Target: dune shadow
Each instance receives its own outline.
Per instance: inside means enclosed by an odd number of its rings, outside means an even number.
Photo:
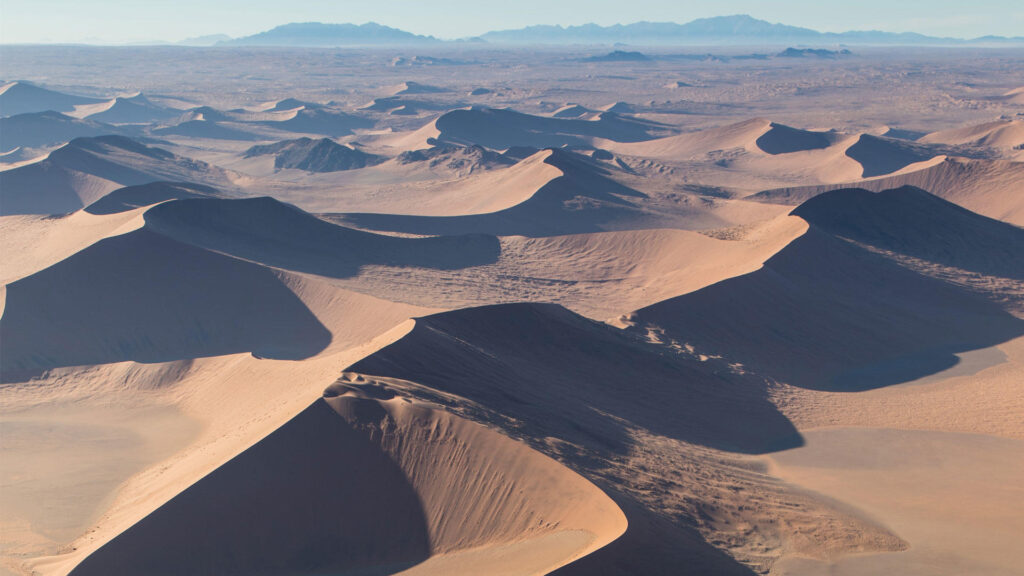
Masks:
[[[665,336],[707,355],[717,355],[770,379],[806,388],[833,391],[860,391],[914,380],[946,370],[957,364],[956,353],[992,347],[1024,334],[1024,322],[994,302],[961,286],[917,272],[827,231],[835,228],[812,203],[834,201],[868,192],[843,190],[819,196],[793,212],[809,219],[811,229],[768,260],[761,269],[642,309],[634,315],[638,326],[660,328]],[[948,245],[955,247],[947,260],[967,266],[984,261],[991,244],[998,255],[1010,251],[1012,261],[1020,262],[1020,246],[997,246],[1008,233],[1004,225],[953,207],[933,219],[943,225],[928,228],[934,203],[923,192],[905,197],[913,206],[902,211],[903,220],[882,218],[879,226],[877,211],[843,211],[849,218],[843,229],[875,238],[871,231],[881,227],[897,239],[887,242],[905,253],[932,254],[950,234],[964,234]],[[849,203],[840,200],[837,209]]]
[[[861,164],[863,178],[885,175],[901,169],[911,164],[931,159],[938,154],[924,147],[907,141],[876,137],[866,134],[862,134],[858,141],[847,149],[846,155]]]
[[[830,388],[844,391],[855,392],[910,382],[951,369],[959,364],[960,359],[954,352],[946,350],[930,350],[913,354],[886,359],[841,373],[832,378]]]
[[[830,191],[809,199],[791,212],[829,234],[881,249],[964,270],[1024,281],[1024,229],[1016,226],[977,214],[913,186],[904,186],[875,193],[855,188]]]
[[[637,142],[653,139],[652,130],[665,128],[660,125],[624,117],[611,113],[605,113],[595,120],[542,117],[519,112],[510,109],[480,108],[453,110],[436,119],[436,127],[440,133],[437,140],[465,144],[475,144],[494,149],[503,149],[521,146],[539,148],[570,146],[588,146],[590,138],[600,138],[621,142]]]
[[[831,135],[827,133],[802,130],[776,123],[772,123],[771,128],[755,141],[756,146],[768,154],[777,155],[795,152],[822,149],[829,147],[833,141]]]
[[[307,359],[327,347],[332,335],[293,292],[269,269],[174,241],[144,228],[124,235],[105,239],[44,270],[8,285],[6,307],[0,322],[0,361],[5,379],[18,378],[52,367],[102,364],[129,360],[150,363],[249,352],[262,357],[280,359]]]
[[[317,400],[298,416],[175,497],[87,557],[70,573],[75,576],[122,574],[176,575],[185,574],[262,575],[293,574],[297,575],[354,574],[362,576],[383,576],[399,572],[426,560],[431,552],[427,521],[420,498],[403,471],[367,432],[359,430],[322,400]]]
[[[496,237],[487,234],[459,235],[424,238],[405,238],[369,233],[330,223],[269,197],[233,200],[217,199],[191,199],[163,204],[150,209],[145,216],[148,227],[181,241],[237,257],[284,269],[338,278],[355,276],[363,266],[374,265],[455,270],[494,263],[500,256],[500,243]]]

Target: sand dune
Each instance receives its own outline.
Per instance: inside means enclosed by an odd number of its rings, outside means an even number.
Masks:
[[[267,197],[240,200],[192,199],[163,204],[150,209],[145,215],[147,227],[172,238],[221,253],[286,269],[333,277],[354,276],[363,265],[407,266],[453,270],[496,261],[500,248],[497,238],[485,235],[408,238],[384,236],[346,228],[319,219],[294,207]]]
[[[394,87],[389,90],[389,95],[394,96],[409,94],[431,94],[449,92],[446,88],[410,81],[406,81]]]
[[[608,148],[616,153],[643,158],[653,158],[689,166],[696,162],[703,163],[710,171],[735,173],[737,182],[744,188],[759,180],[788,180],[802,182],[814,181],[831,183],[892,173],[938,156],[939,152],[927,147],[891,138],[881,138],[867,134],[845,134],[837,131],[819,132],[799,129],[758,118],[733,124],[686,133],[646,142],[621,144],[609,143]]]
[[[495,149],[504,149],[517,146],[527,146],[537,148],[586,145],[595,138],[619,142],[632,142],[648,140],[660,131],[664,132],[664,127],[649,122],[627,118],[611,113],[604,112],[594,120],[551,118],[528,115],[510,109],[474,108],[450,111],[437,119],[433,124],[439,132],[437,140],[465,144],[476,144]]]
[[[567,104],[559,108],[552,113],[550,117],[557,118],[579,118],[591,112],[586,108],[578,104]]]
[[[832,518],[836,544],[886,550],[898,542],[874,525],[809,502],[749,470],[742,473],[727,456],[707,454],[701,444],[754,452],[800,442],[784,420],[778,419],[772,406],[761,401],[763,390],[739,379],[725,378],[697,360],[574,315],[557,306],[520,304],[467,309],[418,319],[411,333],[349,368],[388,388],[446,404],[448,409],[478,420],[498,424],[597,482],[624,511],[630,525],[623,536],[595,554],[565,568],[559,574],[708,573],[749,575],[749,569],[709,546],[693,527],[702,524],[693,520],[702,513],[718,519],[705,527],[709,538],[729,540],[730,525],[739,521],[766,534],[777,534],[780,526]],[[717,505],[698,512],[689,503],[712,497]],[[673,460],[671,476],[662,476],[653,462]],[[742,486],[743,496],[737,499],[718,492],[728,486]],[[807,542],[805,552],[815,555],[818,544]],[[703,453],[702,465],[686,463]],[[802,502],[784,512],[787,503]],[[649,511],[654,501],[659,514]]]
[[[760,136],[755,142],[758,148],[767,153],[774,155],[826,148],[836,141],[838,135],[831,133],[807,131],[794,128],[773,122],[769,130]]]
[[[85,213],[99,215],[116,214],[159,203],[169,200],[196,198],[215,198],[224,196],[221,192],[211,187],[195,184],[179,182],[153,182],[153,183],[124,187],[111,192],[84,208]]]
[[[971,160],[956,158],[946,158],[935,165],[919,170],[852,183],[788,188],[764,191],[748,197],[753,200],[796,205],[816,195],[830,190],[857,187],[877,192],[909,185],[917,187],[983,215],[1024,226],[1024,198],[1019,193],[1020,183],[1024,177],[1024,163],[1007,161]]]
[[[209,106],[201,106],[188,109],[178,118],[182,122],[195,120],[215,122],[221,122],[235,120],[237,119],[236,115],[213,108]]]
[[[436,217],[364,214],[346,214],[344,220],[356,226],[377,230],[397,231],[419,234],[446,234],[491,233],[501,235],[545,236],[642,227],[671,227],[672,217],[645,208],[641,202],[645,194],[621,184],[608,177],[608,169],[580,155],[558,149],[542,151],[524,163],[543,158],[543,163],[558,169],[562,175],[547,182],[530,196],[514,206],[490,213],[464,216]]]
[[[52,153],[44,160],[0,173],[0,214],[62,214],[71,212],[92,203],[111,191],[127,186],[150,183],[156,181],[187,181],[204,183],[227,188],[233,187],[225,170],[204,163],[180,157],[159,148],[146,146],[129,138],[118,136],[76,139]]]
[[[270,102],[260,110],[268,112],[288,111],[300,108],[311,109],[322,107],[322,105],[294,98],[287,98],[272,102]]]
[[[298,110],[289,118],[281,120],[265,121],[260,123],[265,126],[274,128],[280,131],[336,137],[352,134],[355,129],[364,129],[373,127],[374,122],[365,118],[341,112],[318,108],[303,108]]]
[[[0,87],[0,116],[11,116],[22,114],[48,111],[67,112],[73,111],[76,106],[99,103],[104,101],[100,99],[67,94],[51,90],[23,81],[8,82]]]
[[[2,351],[3,379],[17,382],[46,368],[98,364],[131,360],[148,363],[247,352],[265,357],[292,359],[310,357],[327,346],[331,335],[271,270],[183,244],[145,228],[103,240],[54,265],[7,286],[5,311],[0,321],[0,336],[6,341]]]
[[[1024,86],[1011,90],[1007,92],[1003,95],[1003,99],[1015,104],[1024,104]]]
[[[755,149],[757,139],[762,137],[772,129],[772,122],[765,119],[756,118],[720,127],[711,128],[695,132],[686,133],[641,143],[619,145],[614,147],[615,151],[624,154],[663,159],[678,159],[702,156],[710,152],[734,148]]]
[[[846,149],[846,154],[858,162],[863,166],[862,177],[866,178],[895,172],[912,164],[929,160],[938,154],[921,147],[912,145],[904,141],[880,138],[863,133],[855,144]]]
[[[632,443],[626,422],[649,427],[653,432],[717,447],[753,452],[796,442],[794,431],[770,404],[763,402],[759,391],[730,383],[700,369],[699,365],[671,358],[617,330],[576,315],[554,304],[514,304],[458,310],[418,320],[411,334],[350,368],[352,372],[406,379],[489,406],[505,405],[504,414],[538,430],[531,430],[531,436],[542,437],[546,434],[577,442],[598,442],[614,452],[627,450]],[[552,415],[579,405],[576,423]],[[646,382],[643,395],[618,384],[626,380]],[[670,417],[685,405],[687,418]],[[737,419],[722,418],[721,414],[737,414]],[[544,400],[562,397],[557,403]]]
[[[203,118],[187,120],[172,125],[159,127],[152,130],[153,134],[161,136],[175,136],[202,139],[246,141],[254,141],[266,139],[265,137],[246,130],[236,124],[223,123],[209,119],[204,114]]]
[[[95,122],[79,120],[54,111],[21,114],[9,117],[0,118],[0,150],[8,151],[18,147],[37,147],[64,143],[79,137],[89,137],[115,133],[118,129]]]
[[[1024,120],[1000,120],[974,126],[945,130],[924,135],[918,141],[924,143],[934,143],[956,145],[965,145],[994,148],[1017,148],[1024,145]]]
[[[600,108],[601,110],[618,114],[632,114],[636,112],[636,107],[628,102],[618,101]]]
[[[342,145],[328,139],[313,140],[309,138],[294,139],[267,145],[257,145],[247,150],[244,154],[246,158],[265,155],[274,155],[274,169],[290,168],[314,172],[332,172],[362,168],[384,162],[384,158]]]
[[[178,116],[181,111],[158,105],[141,93],[128,97],[118,97],[109,102],[103,109],[89,113],[85,117],[95,121],[113,124],[147,124],[170,119]]]
[[[487,573],[508,569],[507,560],[487,551],[515,545],[521,573],[545,572],[607,543],[624,530],[626,521],[615,505],[595,487],[553,461],[488,429],[427,406],[357,392],[357,386],[339,386],[264,440],[204,478],[83,561],[71,574],[108,574],[114,572],[169,574],[204,572],[226,574],[318,574],[329,572],[391,573],[405,568],[404,574]],[[237,530],[240,512],[247,519],[244,533]],[[254,551],[251,546],[253,536],[266,543]],[[432,556],[442,556],[439,567],[431,567]],[[285,492],[299,498],[281,499]]]
[[[143,225],[139,211],[128,210],[101,216],[80,211],[61,217],[30,215],[3,216],[0,220],[0,236],[4,238],[5,250],[0,251],[0,284],[6,284],[37,272],[57,263],[105,237],[130,231]]]
[[[816,389],[859,390],[907,381],[947,368],[958,360],[952,353],[991,346],[1021,335],[1024,323],[985,298],[961,287],[901,266],[897,257],[909,255],[934,264],[964,266],[981,273],[1019,276],[1014,263],[1020,261],[1020,230],[973,214],[917,190],[903,189],[872,196],[857,190],[838,190],[816,197],[792,212],[809,222],[810,230],[767,261],[762,269],[638,311],[632,319],[640,326],[663,331],[663,336],[712,356],[720,355],[744,367],[789,384]],[[848,224],[837,225],[834,214],[856,209]],[[841,237],[847,233],[875,248],[875,253]],[[925,225],[934,218],[947,223],[942,229]],[[876,253],[880,250],[896,253],[896,261]],[[953,228],[961,235],[953,239],[945,235]],[[753,326],[773,326],[771,331],[756,330]]]

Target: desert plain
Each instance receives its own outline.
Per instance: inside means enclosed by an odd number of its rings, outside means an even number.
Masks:
[[[645,49],[643,60],[608,47],[492,48],[470,45],[373,49],[3,46],[0,138],[0,573],[86,576],[120,574],[401,575],[1020,575],[1024,570],[1024,57],[1020,48],[861,47],[833,58],[731,47]]]

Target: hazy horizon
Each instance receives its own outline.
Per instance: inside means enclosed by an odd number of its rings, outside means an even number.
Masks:
[[[673,3],[662,0],[634,0],[624,9],[622,2],[569,0],[555,4],[538,0],[524,0],[514,5],[476,0],[445,1],[443,10],[425,3],[402,0],[376,3],[308,0],[283,4],[266,0],[216,2],[216,6],[197,0],[159,0],[127,6],[115,0],[4,0],[0,28],[0,42],[9,44],[28,43],[103,43],[174,42],[207,35],[221,34],[236,37],[254,34],[286,23],[311,21],[362,24],[370,21],[419,34],[450,40],[480,35],[489,31],[520,28],[533,25],[627,24],[642,21],[685,23],[699,18],[743,14],[767,21],[828,32],[875,30],[890,32],[913,32],[933,36],[969,39],[984,36],[1016,36],[1024,27],[1024,9],[1018,1],[986,0],[969,5],[947,0],[892,3],[873,0],[857,3],[792,0],[767,4],[753,0],[726,0],[714,3]]]

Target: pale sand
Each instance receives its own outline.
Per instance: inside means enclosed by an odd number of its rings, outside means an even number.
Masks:
[[[136,473],[168,458],[195,438],[199,430],[199,424],[170,406],[146,406],[53,404],[3,414],[0,418],[0,504],[5,514],[0,529],[4,536],[0,553],[3,557],[26,557],[66,552],[68,544],[86,531],[113,502],[119,486]]]
[[[863,574],[954,575],[967,574],[1008,576],[1020,574],[1019,543],[1024,530],[1024,441],[977,435],[877,428],[828,428],[803,431],[807,446],[772,455],[773,473],[786,480],[857,507],[904,537],[911,544],[908,551],[893,554],[848,556],[825,562],[790,557],[775,564],[772,575],[842,575]]]

